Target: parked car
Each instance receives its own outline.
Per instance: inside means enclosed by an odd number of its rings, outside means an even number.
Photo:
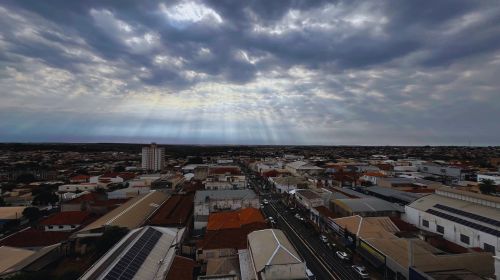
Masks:
[[[341,260],[346,261],[350,260],[350,257],[346,252],[342,251],[336,251],[336,256],[341,259]]]
[[[364,266],[358,265],[353,265],[352,268],[358,275],[361,279],[369,279],[370,277],[366,270]]]
[[[314,275],[309,268],[306,267],[306,274],[309,280],[314,280],[316,279]]]
[[[328,243],[328,238],[324,235],[320,235],[320,240],[324,243]]]
[[[326,246],[331,250],[335,249],[336,245],[332,243],[328,242],[327,241]]]
[[[270,202],[266,199],[264,199],[263,202],[264,205],[266,205]]]

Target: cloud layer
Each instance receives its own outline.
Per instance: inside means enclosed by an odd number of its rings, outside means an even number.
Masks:
[[[499,145],[500,139],[500,6],[490,1],[322,1],[318,0],[250,1],[213,0],[194,1],[14,1],[0,1],[0,141],[142,142],[220,144],[258,144],[449,145]]]

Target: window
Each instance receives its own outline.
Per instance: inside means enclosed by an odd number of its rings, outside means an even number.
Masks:
[[[53,229],[53,226],[48,226],[49,229]]]
[[[428,228],[429,226],[429,221],[425,220],[422,220],[422,224],[423,226]]]
[[[75,225],[71,225],[71,228],[75,228],[76,226]]]
[[[484,247],[483,247],[485,251],[490,252],[494,254],[495,254],[495,247],[489,244],[485,243],[484,242]]]
[[[460,235],[460,240],[461,242],[466,244],[470,244],[470,240],[469,236],[461,234]]]
[[[59,225],[59,229],[63,229],[65,227],[63,225]]]
[[[436,227],[436,231],[442,234],[444,234],[444,227],[440,225],[437,225]]]

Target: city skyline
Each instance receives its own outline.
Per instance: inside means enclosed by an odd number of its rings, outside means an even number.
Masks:
[[[234,1],[43,1],[1,1],[0,6],[0,142],[114,142],[175,144],[318,145],[436,145],[483,146],[499,144],[500,94],[500,5],[486,1],[378,2],[348,1]]]

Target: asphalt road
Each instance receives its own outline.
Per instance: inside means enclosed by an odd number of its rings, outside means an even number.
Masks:
[[[263,211],[266,216],[272,216],[277,223],[275,227],[284,231],[287,236],[306,262],[307,266],[315,275],[317,279],[359,279],[350,266],[351,264],[338,259],[335,254],[335,250],[328,248],[319,238],[319,234],[310,226],[294,217],[294,214],[289,211],[286,206],[279,202],[279,199],[271,199],[269,204],[264,207]]]

